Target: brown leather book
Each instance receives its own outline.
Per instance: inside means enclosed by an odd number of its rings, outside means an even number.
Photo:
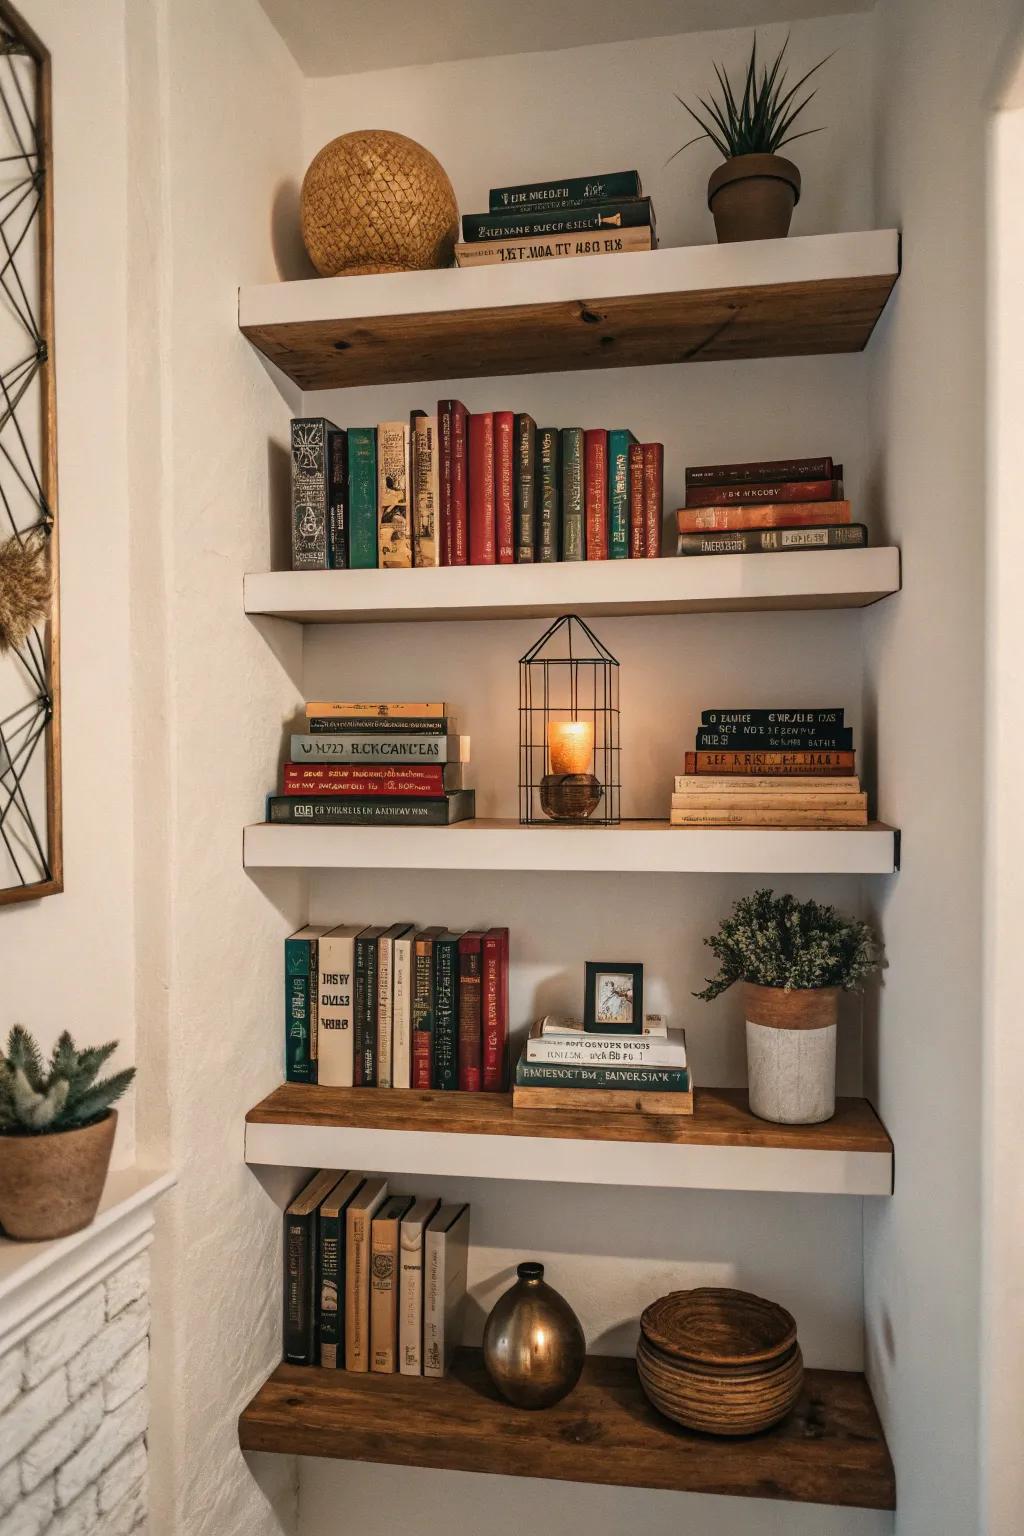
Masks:
[[[384,1177],[367,1179],[362,1189],[349,1205],[346,1212],[345,1333],[345,1369],[356,1372],[368,1372],[370,1364],[370,1258],[372,1219],[387,1197],[388,1184]]]
[[[398,1287],[401,1221],[413,1204],[414,1196],[393,1196],[386,1200],[372,1220],[370,1251],[370,1339],[371,1371],[381,1373],[395,1373],[398,1368]]]

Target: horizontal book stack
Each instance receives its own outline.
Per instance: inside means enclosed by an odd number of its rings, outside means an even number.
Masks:
[[[665,447],[659,443],[640,443],[628,428],[538,427],[531,415],[504,410],[471,413],[459,399],[439,400],[433,416],[416,409],[408,422],[380,422],[376,427],[340,429],[322,418],[300,418],[292,422],[292,528],[294,569],[406,569],[442,565],[478,565],[658,557],[661,552]]]
[[[851,522],[851,504],[844,496],[843,467],[830,457],[693,467],[686,471],[685,507],[677,512],[678,537],[677,553],[686,556],[731,553],[774,552],[790,550],[862,548],[869,542],[865,525]]]
[[[444,702],[381,703],[314,701],[306,705],[307,732],[291,735],[290,761],[282,768],[281,793],[268,796],[267,821],[310,825],[450,825],[475,816],[475,793],[463,785],[462,774],[470,755],[470,738],[459,733],[457,722]]]
[[[425,926],[402,921],[385,926],[311,924],[285,940],[285,1079],[331,1087],[502,1092],[507,1088],[509,931],[503,926],[455,933],[442,925]]]
[[[685,1031],[668,1029],[662,1016],[646,1015],[641,1033],[588,1031],[576,1020],[550,1015],[533,1025],[516,1069],[513,1107],[678,1114],[693,1114],[693,1086],[686,1052]]]
[[[386,1178],[326,1169],[315,1175],[286,1210],[284,1219],[283,1356],[288,1364],[367,1373],[443,1376],[459,1341],[466,1292],[470,1215],[469,1205],[392,1193]]]
[[[657,247],[656,224],[651,198],[643,196],[638,171],[628,171],[590,177],[572,178],[490,189],[489,212],[462,216],[463,240],[454,247],[458,267],[510,264],[575,256],[650,250]]]
[[[685,753],[685,773],[675,778],[669,819],[674,827],[710,827],[850,828],[867,825],[867,799],[855,771],[856,758],[852,729],[845,724],[842,708],[824,709],[790,709],[704,710],[694,751]]]

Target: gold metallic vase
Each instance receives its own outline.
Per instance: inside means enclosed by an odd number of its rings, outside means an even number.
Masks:
[[[490,1378],[500,1394],[517,1407],[531,1409],[551,1406],[569,1393],[580,1378],[585,1358],[585,1340],[579,1320],[563,1297],[543,1281],[543,1264],[532,1261],[518,1264],[516,1283],[498,1299],[486,1322],[483,1340],[483,1359]]]

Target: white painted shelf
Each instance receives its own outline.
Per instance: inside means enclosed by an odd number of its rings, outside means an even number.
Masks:
[[[312,623],[427,621],[534,618],[573,614],[599,616],[864,607],[900,589],[900,552],[895,546],[874,548],[671,558],[649,560],[425,568],[416,570],[286,571],[244,575],[244,612]]]
[[[817,874],[891,874],[898,866],[898,832],[880,823],[857,829],[671,828],[664,822],[626,822],[614,827],[580,826],[521,826],[518,822],[480,819],[445,827],[313,827],[260,823],[244,828],[243,861],[246,868],[474,870],[549,872]]]

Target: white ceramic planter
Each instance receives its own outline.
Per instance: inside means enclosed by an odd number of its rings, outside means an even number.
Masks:
[[[835,1112],[836,1039],[838,993],[834,988],[815,993],[790,993],[744,984],[749,1102],[751,1111],[760,1118],[782,1124],[811,1124],[829,1120]]]

